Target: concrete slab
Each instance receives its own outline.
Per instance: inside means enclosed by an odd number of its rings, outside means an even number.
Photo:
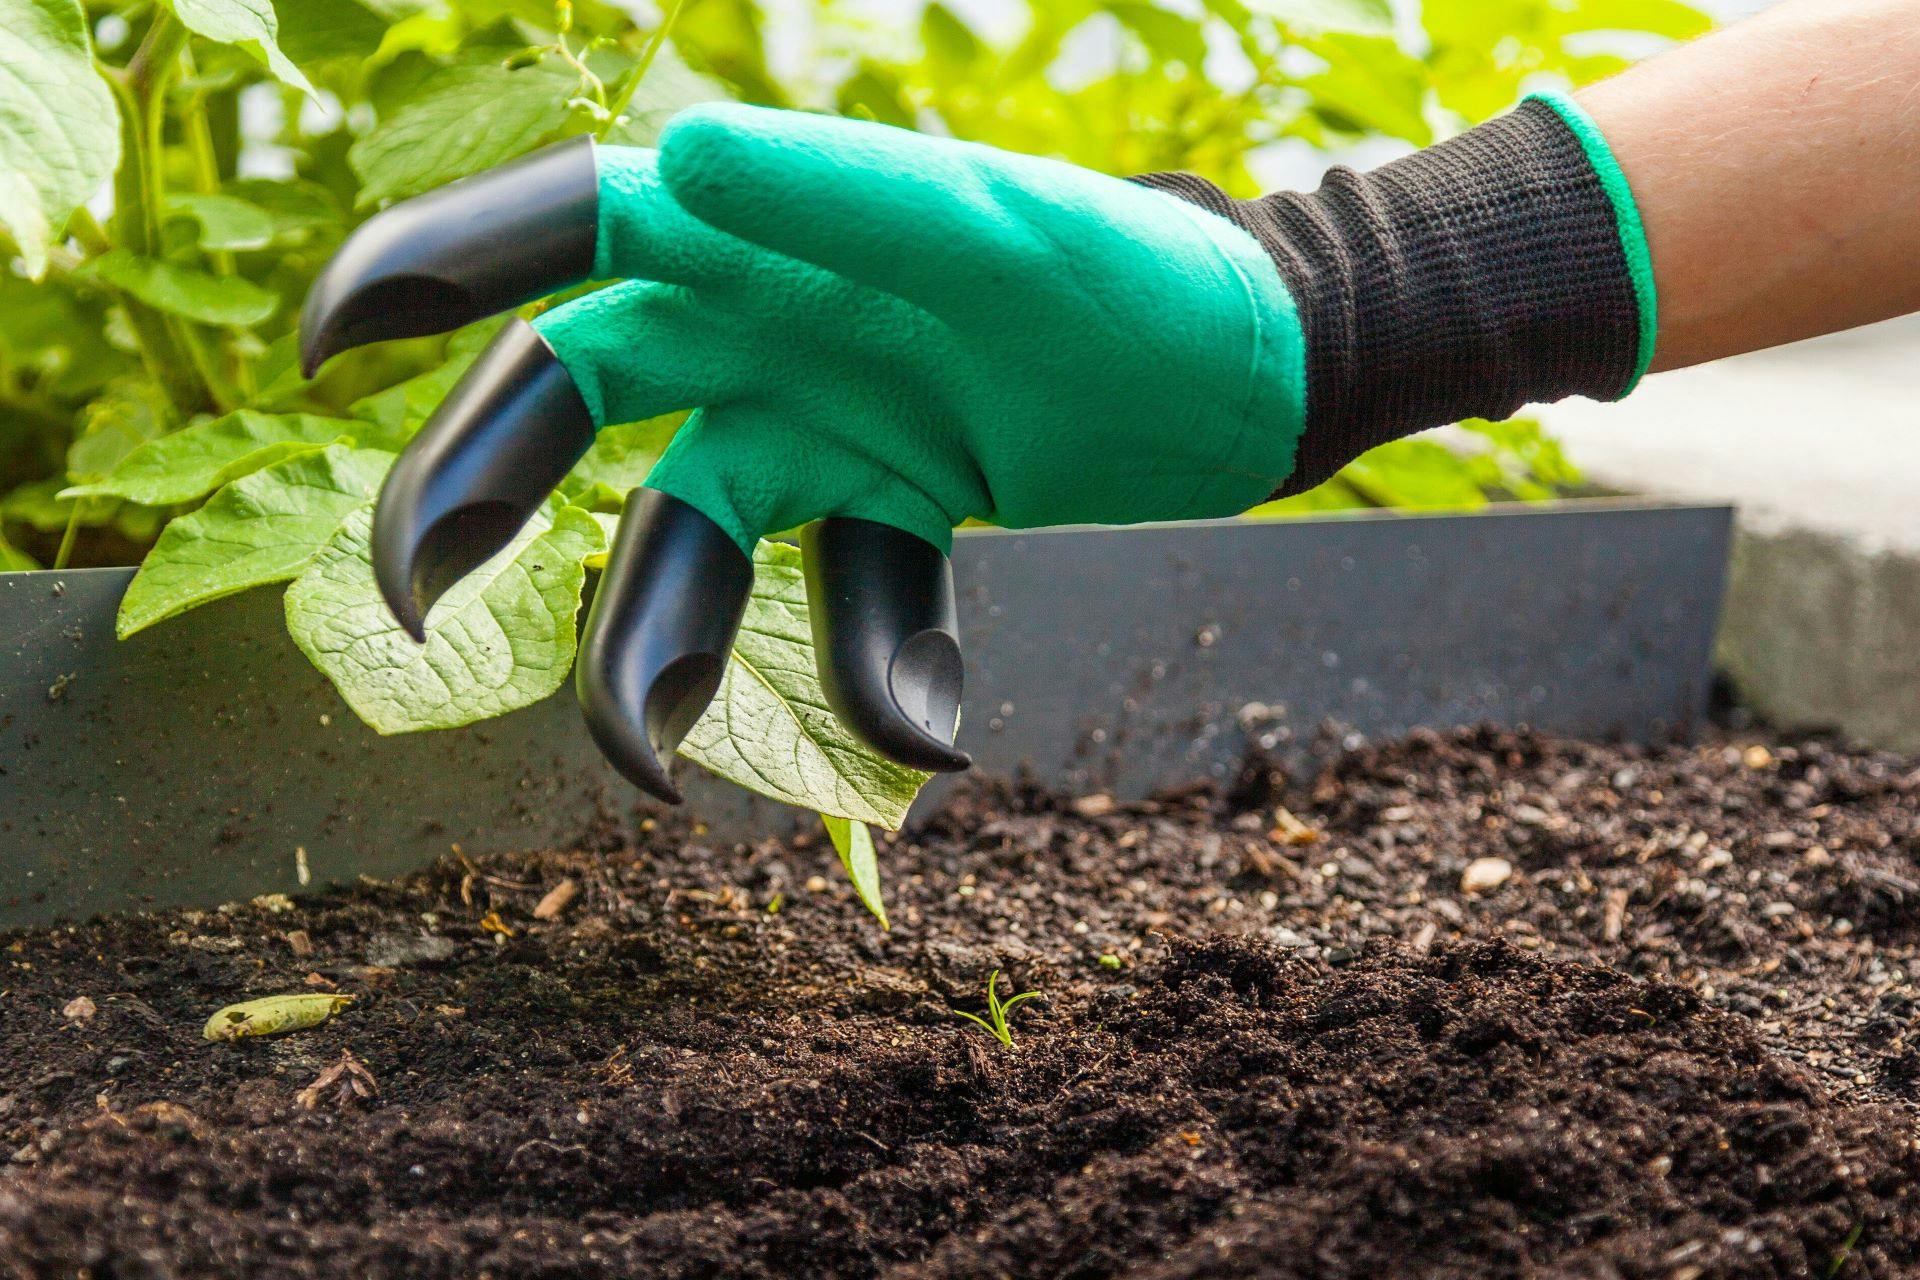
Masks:
[[[1739,505],[1740,519],[1718,660],[1754,710],[1783,727],[1837,729],[1875,745],[1920,752],[1920,315],[1648,379],[1632,398],[1615,406],[1572,401],[1539,410],[1593,480],[1618,490],[1677,498],[1727,500]]]

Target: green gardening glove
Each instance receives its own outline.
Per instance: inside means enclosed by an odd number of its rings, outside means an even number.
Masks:
[[[1500,119],[1366,175],[1336,168],[1318,192],[1239,200],[1188,174],[1120,180],[1056,162],[865,123],[734,105],[699,106],[675,118],[655,152],[573,142],[384,212],[356,233],[314,289],[303,322],[303,363],[376,338],[443,330],[591,277],[628,279],[504,330],[394,467],[376,512],[373,561],[388,603],[417,635],[433,597],[503,544],[586,449],[599,425],[695,410],[628,508],[582,644],[579,682],[590,725],[614,762],[650,791],[673,794],[660,763],[714,692],[752,579],[748,554],[759,536],[806,525],[809,598],[823,686],[833,711],[883,754],[924,769],[964,766],[952,741],[961,679],[946,553],[955,524],[972,517],[1011,527],[1218,517],[1319,482],[1374,443],[1466,416],[1503,416],[1529,400],[1626,394],[1650,359],[1655,330],[1651,267],[1630,192],[1596,127],[1570,100],[1535,97]]]
[[[1286,290],[1252,237],[1181,199],[1060,163],[869,124],[733,105],[695,107],[669,125],[658,152],[601,148],[599,276],[641,278],[546,312],[533,325],[576,380],[597,423],[621,422],[697,406],[646,483],[703,511],[747,551],[759,537],[830,516],[855,516],[901,528],[944,550],[957,523],[972,517],[1011,527],[1230,516],[1266,498],[1288,474],[1302,416],[1302,334]]]

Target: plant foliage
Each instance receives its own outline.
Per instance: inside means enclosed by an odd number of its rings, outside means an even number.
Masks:
[[[370,504],[387,466],[495,329],[493,321],[441,338],[388,343],[339,357],[310,381],[295,366],[297,309],[315,274],[355,225],[380,207],[572,134],[645,145],[680,106],[718,96],[852,114],[1061,157],[1113,173],[1189,168],[1247,195],[1264,155],[1352,144],[1418,146],[1505,106],[1535,76],[1580,82],[1622,66],[1609,32],[1692,35],[1706,20],[1676,0],[1427,0],[1413,24],[1382,0],[1038,0],[981,15],[946,0],[895,0],[884,12],[847,0],[766,14],[754,0],[666,0],[659,12],[590,0],[0,0],[0,378],[0,568],[144,561],[120,611],[123,636],[230,593],[284,581],[292,635],[362,717],[384,733],[456,725],[525,705],[559,686],[571,662],[583,581],[605,551],[609,519],[678,425],[678,417],[610,428],[520,540],[435,609],[425,649],[402,642],[373,595],[365,553]],[[863,899],[881,915],[868,823],[895,826],[924,778],[865,753],[820,709],[795,551],[763,545],[747,631],[719,697],[682,752],[735,782],[840,819],[834,835]],[[1542,498],[1576,479],[1557,447],[1533,423],[1467,423],[1450,444],[1415,439],[1372,452],[1321,489],[1262,513],[1354,505],[1469,507],[1495,497]]]

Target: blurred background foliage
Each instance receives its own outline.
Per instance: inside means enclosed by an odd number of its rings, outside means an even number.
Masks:
[[[1433,141],[1503,108],[1535,83],[1582,84],[1708,22],[1674,0],[1034,0],[666,0],[664,11],[637,0],[279,0],[58,0],[0,0],[0,53],[23,70],[0,90],[0,478],[0,566],[135,562],[172,518],[203,502],[211,486],[104,484],[143,443],[242,409],[246,432],[312,434],[310,415],[365,425],[340,438],[390,449],[420,424],[480,345],[486,330],[355,351],[306,381],[295,368],[293,332],[308,283],[354,225],[379,207],[575,133],[645,145],[681,105],[721,97],[854,115],[1060,157],[1117,175],[1172,167],[1201,173],[1242,195],[1321,166],[1326,152],[1376,158]],[[1481,423],[1374,451],[1316,492],[1262,511],[1355,506],[1469,507],[1495,498],[1544,498],[1578,482],[1564,455],[1532,422]],[[608,511],[643,474],[671,421],[612,435],[572,484],[573,501]]]

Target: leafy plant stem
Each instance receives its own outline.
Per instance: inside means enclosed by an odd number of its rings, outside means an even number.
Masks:
[[[636,64],[624,77],[608,112],[607,119],[596,132],[603,139],[618,123],[685,8],[689,0],[673,0],[662,21],[650,36]]]
[[[141,256],[152,257],[158,247],[161,186],[156,159],[161,142],[165,82],[175,69],[189,33],[170,10],[159,11],[124,72],[102,68],[118,100],[122,115],[123,159],[115,178],[112,238],[119,245]],[[120,300],[141,349],[143,361],[175,411],[183,417],[210,407],[213,399],[180,334],[164,315],[137,299],[122,295]]]
[[[550,48],[579,76],[582,85],[592,96],[592,101],[603,115],[607,112],[608,103],[605,84],[572,49],[567,38],[573,27],[573,10],[570,0],[560,0],[556,6],[557,24],[556,41]]]
[[[210,335],[196,334],[190,325],[183,328],[201,369],[202,374],[225,412],[250,400],[254,389],[251,366],[234,349],[229,335],[214,330]],[[220,186],[220,167],[208,111],[207,94],[200,90],[181,106],[178,116],[193,159],[195,184],[202,194],[216,194]],[[208,256],[218,275],[233,276],[237,270],[235,256],[230,250],[209,250]],[[190,49],[182,49],[181,58],[190,76],[195,68]],[[211,337],[219,358],[208,351],[206,337]]]
[[[76,211],[69,223],[69,233],[89,257],[96,256],[111,249],[111,241],[90,210],[83,207]]]

